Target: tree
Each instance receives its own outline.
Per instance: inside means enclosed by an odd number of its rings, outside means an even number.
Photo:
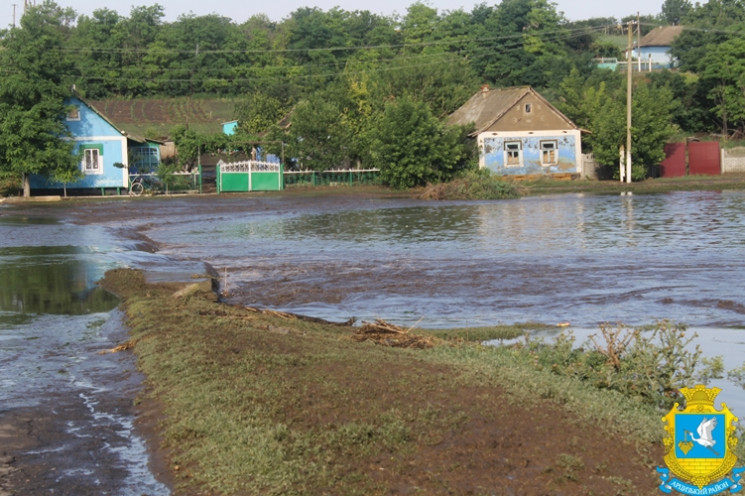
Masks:
[[[30,196],[29,174],[39,174],[61,178],[72,177],[67,173],[78,166],[78,158],[73,154],[74,142],[63,138],[69,137],[69,132],[63,122],[67,109],[64,103],[66,97],[70,95],[70,83],[74,74],[74,67],[66,55],[64,48],[74,14],[70,9],[62,9],[48,0],[41,5],[30,7],[21,20],[21,27],[11,29],[3,40],[0,52],[0,163],[0,169],[18,174],[23,176],[24,196]]]
[[[469,55],[475,69],[484,82],[493,83],[497,86],[530,85],[539,88],[543,88],[558,84],[572,66],[567,46],[559,40],[570,40],[572,37],[566,29],[566,23],[562,14],[556,11],[556,5],[546,0],[504,0],[496,7],[478,6],[474,11],[473,40],[469,48]]]
[[[584,146],[589,146],[599,164],[612,168],[614,175],[618,178],[619,148],[626,145],[626,88],[624,78],[619,74],[604,71],[584,82],[575,74],[562,82],[561,91],[564,96],[560,109],[579,126],[591,131],[584,140]],[[677,105],[669,88],[665,86],[656,86],[638,78],[633,90],[632,109],[632,179],[637,180],[647,178],[664,157],[664,144],[677,130],[670,120],[670,115],[675,114]]]
[[[155,41],[162,26],[162,19],[164,15],[163,7],[157,3],[150,6],[132,7],[130,17],[117,24],[116,34],[122,41],[119,48],[122,54],[122,66],[118,77],[124,82],[119,94],[126,95],[139,95],[146,94],[148,81],[146,76],[145,57],[148,51],[148,47]]]
[[[661,8],[660,19],[664,22],[671,25],[679,25],[682,21],[691,11],[693,7],[689,0],[665,0]]]
[[[300,102],[293,111],[291,119],[291,126],[289,130],[287,153],[296,158],[301,168],[319,171],[346,166],[348,166],[352,137],[341,116],[341,111],[338,105],[339,98],[328,93],[317,93]]]
[[[174,128],[171,133],[173,137],[175,145],[178,151],[178,159],[177,166],[182,170],[193,170],[198,166],[201,153],[209,152],[213,153],[225,149],[231,138],[222,133],[208,134],[201,134],[183,125]],[[169,168],[164,168],[162,173],[166,174],[169,172]]]
[[[78,18],[77,25],[71,35],[70,44],[76,53],[78,67],[85,67],[85,79],[80,81],[81,90],[89,98],[103,98],[110,94],[119,92],[123,84],[121,80],[122,54],[120,47],[122,42],[120,24],[124,20],[117,12],[103,8],[94,11],[92,17],[82,15]]]
[[[711,48],[702,62],[704,69],[701,74],[700,83],[702,87],[706,89],[708,98],[713,104],[712,111],[721,122],[721,134],[728,137],[730,128],[745,129],[745,60],[745,38],[734,38]]]
[[[280,101],[275,98],[263,94],[259,92],[250,92],[241,102],[237,104],[235,109],[238,120],[238,132],[248,137],[256,137],[261,133],[265,132],[282,119],[287,112]]]
[[[373,144],[370,155],[371,164],[381,169],[380,176],[383,183],[393,187],[402,189],[449,180],[458,172],[467,166],[468,152],[462,141],[463,137],[462,129],[455,127],[447,127],[434,116],[426,104],[405,96],[388,103],[382,113],[372,127]]]

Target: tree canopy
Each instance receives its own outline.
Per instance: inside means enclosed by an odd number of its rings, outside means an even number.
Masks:
[[[442,11],[417,0],[402,13],[387,17],[362,10],[300,8],[278,23],[260,14],[240,24],[216,14],[201,16],[187,14],[167,23],[162,5],[134,6],[127,17],[105,7],[83,16],[47,0],[25,12],[19,27],[0,32],[0,170],[72,177],[64,172],[72,167],[60,117],[65,113],[63,101],[74,84],[82,98],[112,98],[202,96],[241,98],[235,112],[240,140],[282,140],[302,165],[313,169],[386,163],[381,153],[395,137],[416,138],[406,119],[396,113],[404,108],[420,117],[418,122],[453,147],[455,138],[433,124],[451,113],[484,84],[496,87],[531,85],[568,114],[579,125],[592,131],[585,142],[606,165],[615,163],[624,102],[619,75],[597,69],[592,57],[622,57],[615,18],[602,18],[571,22],[549,0],[504,0],[496,5],[478,4],[471,10]],[[646,167],[652,167],[662,151],[662,142],[643,144],[648,137],[662,141],[677,129],[687,132],[745,133],[745,68],[743,64],[745,15],[742,0],[712,0],[693,4],[688,0],[665,0],[659,15],[642,17],[642,33],[658,25],[679,24],[685,28],[672,47],[681,69],[634,77],[635,146]],[[432,148],[438,171],[418,170],[409,177],[387,176],[396,184],[419,183],[449,176],[451,171],[466,166],[439,160],[445,152]],[[184,141],[188,133],[175,129],[172,134]],[[404,163],[405,157],[390,157],[390,163]],[[446,152],[460,157],[457,147]]]
[[[31,7],[21,20],[21,27],[11,29],[3,39],[4,50],[0,50],[0,63],[2,78],[0,85],[0,170],[24,176],[24,195],[29,196],[28,174],[53,174],[62,181],[73,177],[78,160],[73,153],[73,142],[63,139],[69,135],[62,121],[67,111],[64,101],[70,94],[69,78],[74,72],[74,65],[63,49],[68,39],[73,15],[72,11],[60,8],[50,2]]]

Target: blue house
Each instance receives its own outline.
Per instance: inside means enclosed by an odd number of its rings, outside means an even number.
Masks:
[[[119,129],[100,112],[80,98],[72,97],[65,102],[71,109],[65,117],[65,123],[72,135],[72,139],[76,145],[76,151],[81,157],[80,167],[84,178],[66,185],[68,189],[99,189],[103,195],[107,189],[128,190],[130,174],[153,172],[157,169],[160,159],[159,147],[156,142],[132,136]],[[31,189],[61,190],[65,185],[39,175],[32,175],[30,179]]]
[[[675,63],[670,53],[672,43],[683,30],[684,26],[661,26],[654,29],[648,33],[640,40],[638,49],[635,54],[637,58],[641,63],[642,68],[650,70],[657,69],[672,68]]]
[[[227,135],[234,135],[238,126],[238,121],[236,120],[231,120],[233,121],[229,121],[222,123],[222,125],[223,133]]]
[[[532,88],[528,86],[499,89],[489,89],[486,85],[462,106],[449,116],[447,122],[451,125],[475,125],[475,130],[469,135],[476,138],[479,151],[479,165],[501,175],[551,175],[580,174],[582,166],[581,143],[581,130],[565,116]]]

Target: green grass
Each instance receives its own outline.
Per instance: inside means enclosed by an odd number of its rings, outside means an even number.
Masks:
[[[659,178],[636,182],[628,184],[617,181],[599,181],[583,179],[577,180],[556,180],[549,178],[544,178],[526,181],[516,181],[517,190],[523,195],[561,194],[565,193],[606,194],[618,194],[630,192],[634,194],[646,194],[667,193],[675,191],[712,190],[745,190],[745,175],[731,175],[719,176],[688,176],[676,178]]]
[[[478,343],[486,341],[497,340],[510,340],[518,338],[532,331],[543,330],[555,327],[549,325],[537,323],[525,323],[521,324],[503,325],[490,326],[437,329],[427,329],[422,332],[444,340],[459,340]]]
[[[444,338],[437,346],[424,350],[393,349],[350,339],[353,328],[295,319],[219,304],[208,290],[192,292],[187,297],[173,297],[174,287],[146,285],[142,274],[129,270],[109,271],[101,285],[123,297],[139,367],[147,377],[148,397],[157,398],[163,406],[162,436],[177,475],[179,491],[199,490],[212,494],[323,494],[333,486],[335,494],[387,494],[389,488],[369,473],[369,464],[386,466],[389,471],[404,473],[408,454],[440,446],[447,436],[456,438],[470,419],[483,413],[479,397],[462,396],[464,390],[499,390],[528,411],[547,399],[566,408],[593,429],[623,436],[645,447],[660,444],[659,413],[621,395],[590,389],[573,380],[535,369],[526,354],[510,348],[484,346],[467,342],[516,337],[535,324],[421,332]],[[568,454],[556,462],[566,480],[578,478],[579,463]]]

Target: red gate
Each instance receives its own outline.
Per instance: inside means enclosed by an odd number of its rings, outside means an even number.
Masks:
[[[664,145],[664,150],[666,157],[660,164],[660,177],[680,177],[686,175],[686,143],[669,143]]]
[[[721,175],[721,156],[719,142],[691,142],[688,144],[689,166],[689,173],[692,175]]]
[[[676,177],[685,176],[687,173],[693,175],[721,175],[721,156],[720,147],[718,142],[690,142],[686,143],[668,143],[664,147],[666,157],[660,164],[660,177]],[[687,168],[686,165],[686,155],[687,157]]]

